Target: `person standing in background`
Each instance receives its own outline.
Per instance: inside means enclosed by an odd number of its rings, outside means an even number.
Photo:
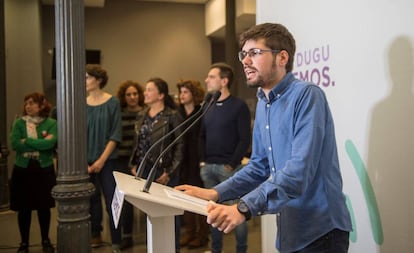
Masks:
[[[180,172],[180,177],[179,184],[189,184],[203,187],[203,183],[200,176],[200,164],[199,144],[201,121],[199,121],[183,136],[184,140],[183,160]],[[187,80],[177,83],[179,103],[178,111],[185,120],[194,115],[201,112],[201,102],[203,101],[205,92],[199,81]],[[180,246],[188,246],[189,249],[199,248],[205,246],[208,242],[209,227],[204,216],[197,214],[185,211],[183,217],[185,231],[182,234],[180,241]],[[184,129],[194,122],[191,121],[183,127]]]
[[[249,109],[246,103],[230,93],[230,88],[233,83],[234,75],[233,69],[227,64],[223,63],[216,63],[211,65],[206,79],[207,91],[212,92],[220,91],[221,95],[218,100],[204,116],[201,131],[201,154],[204,164],[201,168],[201,177],[206,188],[212,188],[232,176],[241,166],[241,161],[248,151],[250,145],[251,133],[250,127],[251,121],[251,117]],[[234,229],[237,243],[235,252],[240,253],[245,253],[247,250],[247,238],[248,232],[247,223],[242,223]],[[212,244],[211,242],[212,253],[217,253],[222,251],[223,233],[213,227],[211,230]]]
[[[49,232],[51,217],[51,208],[55,207],[55,202],[51,194],[52,189],[56,184],[56,176],[53,164],[54,153],[57,140],[57,125],[56,120],[49,118],[49,113],[51,109],[51,105],[43,94],[35,92],[24,96],[23,116],[14,122],[11,132],[11,145],[13,150],[16,151],[16,158],[10,182],[10,206],[11,210],[18,212],[18,224],[21,238],[21,242],[17,252],[20,253],[25,253],[29,252],[29,238],[32,214],[32,210],[37,210],[37,214],[41,232],[42,248],[44,253],[53,253],[54,249],[49,238]]]
[[[182,118],[176,110],[176,105],[172,97],[170,96],[167,82],[160,78],[152,78],[147,81],[144,92],[145,103],[148,107],[138,113],[137,120],[135,126],[136,135],[135,140],[135,146],[131,156],[130,163],[131,171],[135,176],[137,168],[142,162],[146,162],[143,168],[142,178],[147,178],[157,158],[179,135],[181,131],[176,131],[170,137],[165,139],[154,148],[147,157],[147,161],[142,161],[145,155],[153,144],[177,126],[182,122]],[[166,153],[156,166],[155,182],[172,187],[178,185],[179,176],[179,172],[182,160],[183,142],[181,138],[175,144],[170,151]],[[176,215],[175,222],[176,252],[180,251],[179,239],[180,217]]]
[[[121,113],[118,99],[106,92],[102,90],[106,85],[108,78],[107,73],[100,65],[92,64],[87,64],[86,69],[87,111],[87,158],[88,166],[87,168],[90,178],[96,189],[90,200],[91,227],[92,237],[91,246],[96,247],[102,244],[101,234],[102,228],[102,212],[101,189],[103,192],[108,216],[112,218],[112,213],[111,204],[116,185],[115,179],[112,172],[118,167],[118,145],[121,141],[122,136],[121,131]],[[114,220],[109,218],[113,253],[120,253],[121,235],[121,231],[119,227],[115,229]]]
[[[119,85],[117,93],[117,96],[120,102],[121,109],[122,141],[119,145],[119,170],[124,173],[128,174],[132,174],[129,165],[129,160],[134,146],[134,142],[135,130],[134,132],[135,123],[138,112],[142,110],[145,107],[143,89],[138,83],[130,80],[127,80]],[[125,201],[123,203],[120,226],[122,226],[122,238],[121,249],[129,248],[133,246],[132,232],[133,232],[133,214],[134,207],[129,202]]]
[[[352,229],[351,219],[342,189],[343,183],[339,164],[333,119],[326,96],[320,87],[308,82],[296,79],[292,71],[296,47],[294,38],[287,28],[280,24],[264,23],[252,27],[240,35],[241,50],[238,55],[243,67],[248,86],[257,88],[258,99],[253,134],[253,143],[252,154],[248,164],[231,178],[211,189],[203,189],[192,186],[181,186],[176,188],[189,194],[218,202],[209,204],[207,208],[208,215],[207,222],[221,231],[227,233],[253,216],[259,216],[267,214],[276,214],[277,228],[276,248],[282,253],[347,253],[349,245],[349,233]],[[241,201],[236,205],[227,206],[218,203],[241,196]]]

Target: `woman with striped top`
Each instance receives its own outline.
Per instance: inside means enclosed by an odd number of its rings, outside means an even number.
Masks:
[[[128,165],[134,143],[135,132],[134,127],[137,113],[145,107],[144,100],[143,88],[135,81],[128,80],[119,84],[117,95],[120,102],[121,109],[122,141],[119,145],[119,153],[120,171],[129,174],[132,172]],[[133,206],[128,202],[124,201],[121,218],[122,238],[121,249],[130,248],[133,244],[132,236],[133,214]]]

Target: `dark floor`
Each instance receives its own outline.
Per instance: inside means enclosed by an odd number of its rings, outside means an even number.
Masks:
[[[17,223],[17,216],[15,212],[11,211],[6,211],[4,212],[0,212],[0,253],[9,253],[16,252],[20,239]],[[123,253],[143,253],[147,252],[145,241],[145,230],[146,232],[145,218],[139,210],[135,210],[134,231],[134,247],[123,251]],[[254,218],[253,220],[249,221],[248,252],[255,253],[261,252],[261,239],[260,218]],[[41,253],[40,236],[36,213],[33,211],[31,231],[31,237],[30,241],[31,245],[30,250],[31,253]],[[102,235],[106,245],[99,248],[92,249],[92,253],[110,253],[111,251],[109,232],[106,225]],[[234,234],[232,233],[224,236],[224,244],[223,253],[228,253],[235,252],[235,241]],[[53,244],[56,244],[57,221],[56,218],[56,208],[54,208],[52,212],[52,220],[51,224],[50,237]],[[209,247],[207,246],[203,248],[193,249],[182,248],[180,252],[184,253],[209,252]],[[105,217],[106,221],[108,222],[108,217]]]

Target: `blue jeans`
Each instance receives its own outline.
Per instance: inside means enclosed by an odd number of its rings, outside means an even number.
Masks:
[[[349,245],[349,232],[343,231],[338,229],[334,229],[321,237],[314,241],[303,249],[295,252],[296,253],[347,253]]]
[[[212,188],[218,184],[224,181],[233,175],[237,169],[231,172],[224,169],[224,164],[206,164],[200,171],[200,175],[203,181],[206,188]],[[238,226],[234,229],[236,240],[236,253],[245,253],[247,250],[247,238],[248,232],[247,221]],[[211,247],[212,253],[218,253],[222,251],[223,232],[222,232],[215,228],[211,227],[211,236],[212,240]],[[226,202],[226,204],[232,204],[238,202],[235,200]]]
[[[124,200],[120,219],[120,224],[119,222],[118,226],[121,226],[122,236],[124,238],[132,238],[133,226],[133,220],[134,208],[132,204]],[[119,158],[119,167],[118,171],[131,175],[131,174],[130,170],[128,166],[129,162],[129,158],[127,158],[121,157],[123,158]]]
[[[99,173],[94,173],[90,174],[90,181],[94,184],[96,189],[95,193],[91,196],[90,203],[91,227],[92,233],[92,237],[97,236],[102,230],[102,212],[101,191],[103,192],[107,211],[109,218],[110,224],[110,228],[112,244],[121,244],[121,230],[119,226],[116,230],[112,216],[112,212],[111,205],[113,196],[115,189],[116,183],[113,174],[113,172],[118,165],[118,160],[112,159],[106,161],[105,165]]]

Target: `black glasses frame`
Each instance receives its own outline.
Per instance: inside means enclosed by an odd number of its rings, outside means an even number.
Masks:
[[[247,56],[251,57],[249,58],[254,58],[255,56],[263,54],[265,52],[271,52],[276,54],[277,53],[281,51],[283,51],[278,49],[274,50],[268,49],[270,50],[255,48],[253,48],[247,51],[239,51],[238,54],[239,61],[245,60],[243,59]]]

